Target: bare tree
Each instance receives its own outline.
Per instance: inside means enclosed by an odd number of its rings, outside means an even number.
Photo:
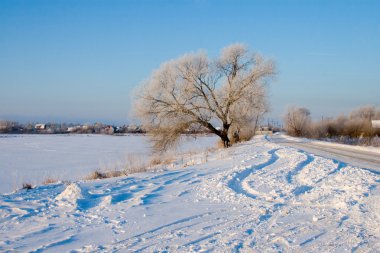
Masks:
[[[264,87],[258,87],[254,96],[247,97],[245,101],[234,106],[231,111],[232,117],[236,120],[231,124],[230,129],[233,134],[235,142],[242,140],[247,140],[251,138],[255,133],[258,127],[258,126],[264,115],[268,110],[268,106],[266,100],[265,91]],[[250,99],[254,99],[251,102]]]
[[[256,115],[265,110],[265,87],[267,82],[274,74],[274,62],[265,59],[258,54],[250,53],[244,45],[235,44],[223,49],[219,58],[211,61],[206,54],[202,52],[189,54],[161,65],[140,89],[135,106],[136,115],[142,120],[144,125],[153,135],[154,147],[158,150],[164,150],[178,140],[181,133],[190,127],[199,126],[207,129],[220,137],[226,147],[230,146],[231,129],[242,127]]]
[[[380,109],[379,107],[376,111],[376,112],[373,119],[376,120],[380,120]]]
[[[11,121],[5,120],[0,120],[0,133],[9,133],[17,131],[20,126],[18,122]]]
[[[284,120],[287,132],[291,135],[297,136],[304,136],[306,133],[311,121],[310,116],[310,111],[306,108],[290,107],[287,112],[284,118]]]
[[[376,113],[376,110],[374,106],[364,106],[355,110],[350,113],[350,118],[353,119],[358,119],[362,120],[371,121],[371,119],[373,119]]]

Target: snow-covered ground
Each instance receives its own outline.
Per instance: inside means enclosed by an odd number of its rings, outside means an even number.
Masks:
[[[0,196],[0,251],[97,252],[203,252],[207,251],[224,252],[380,252],[380,175],[366,170],[333,160],[320,157],[271,142],[267,137],[257,137],[252,141],[211,153],[202,153],[178,162],[165,171],[136,174],[128,177],[43,186],[30,190]]]
[[[109,170],[121,170],[129,163],[131,159],[138,160],[149,160],[151,151],[148,137],[140,135],[113,136],[107,135],[0,135],[0,193],[10,192],[19,188],[24,183],[39,184],[46,179],[65,180],[75,180],[82,179],[90,173],[98,169],[102,171]],[[174,153],[179,153],[191,151],[198,151],[211,146],[215,147],[216,139],[214,136],[200,136],[195,139],[191,137],[188,138],[184,137],[182,143]]]

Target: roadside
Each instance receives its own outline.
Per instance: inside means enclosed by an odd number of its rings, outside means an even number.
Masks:
[[[369,148],[324,142],[322,141],[317,141],[309,140],[302,138],[295,138],[280,134],[275,134],[268,139],[274,143],[280,144],[298,149],[317,155],[328,158],[336,160],[355,166],[361,167],[380,174],[380,148]]]

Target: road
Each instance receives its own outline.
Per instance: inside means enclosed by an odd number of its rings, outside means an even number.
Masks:
[[[274,135],[267,139],[272,142],[291,147],[310,153],[328,158],[334,159],[351,165],[367,169],[380,175],[380,155],[379,153],[363,150],[359,150],[349,146],[342,145],[336,146],[329,143],[306,141],[304,139],[290,138],[286,138],[286,136],[280,135]]]

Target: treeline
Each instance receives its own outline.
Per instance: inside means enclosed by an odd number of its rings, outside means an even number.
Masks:
[[[352,111],[347,115],[341,115],[335,118],[325,118],[315,121],[311,120],[310,112],[307,108],[291,107],[288,110],[284,118],[285,126],[288,135],[298,137],[304,137],[318,139],[332,139],[335,141],[348,144],[368,145],[375,146],[380,146],[380,128],[375,128],[372,124],[372,120],[380,120],[380,110],[372,106],[365,106]]]
[[[29,123],[23,124],[13,121],[4,120],[0,120],[0,134],[71,134],[110,134],[144,134],[148,131],[140,125],[131,124],[127,125],[117,126],[100,123],[89,124],[55,123]],[[201,127],[196,128],[188,128],[183,130],[180,134],[206,134],[210,133],[207,128]]]
[[[23,124],[13,121],[4,120],[0,120],[0,133],[15,134],[64,134],[68,133],[85,134],[106,134],[129,133],[145,133],[141,126],[137,125],[127,125],[117,126],[109,125],[101,123],[87,124],[47,123],[29,123]]]

